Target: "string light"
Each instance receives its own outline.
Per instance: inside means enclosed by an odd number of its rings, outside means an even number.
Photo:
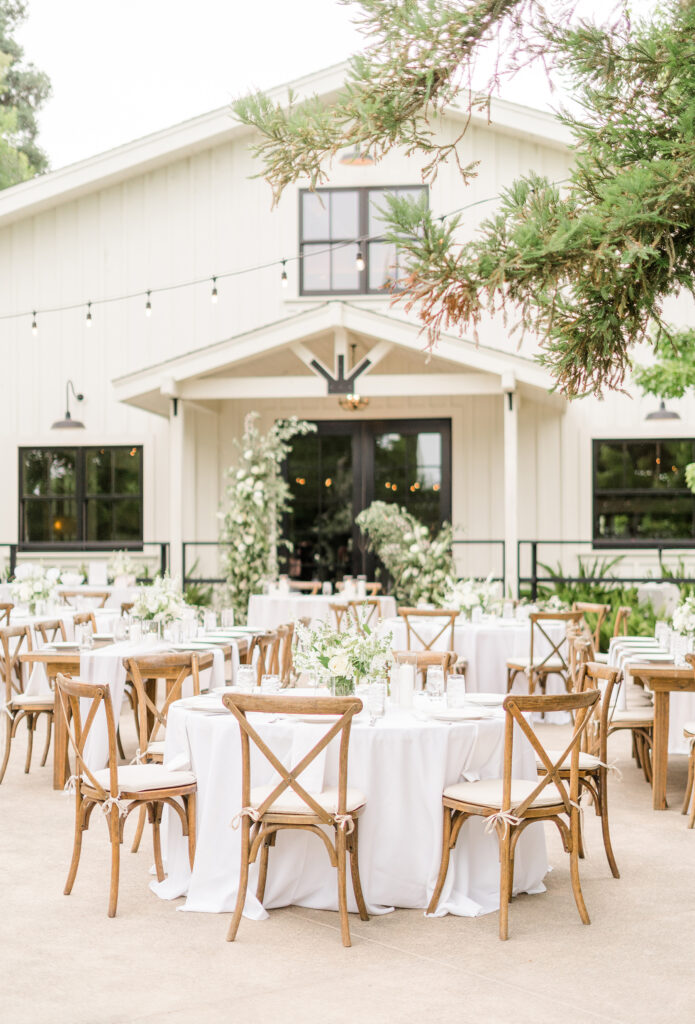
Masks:
[[[87,328],[91,328],[93,320],[91,309],[91,301],[87,303],[86,324]]]
[[[217,278],[213,276],[212,280],[211,303],[216,304],[218,300]]]
[[[288,284],[288,279],[286,269],[286,260],[282,259],[282,265],[281,284],[283,288],[287,288]]]
[[[365,267],[365,261],[362,253],[360,248],[358,248],[355,261],[356,269],[360,272],[364,271]]]
[[[152,312],[152,308],[150,296],[151,296],[151,292],[148,290],[146,294],[147,297],[145,307],[145,316],[150,317]]]

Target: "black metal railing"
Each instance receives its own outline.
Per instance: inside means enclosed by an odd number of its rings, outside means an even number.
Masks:
[[[531,600],[537,599],[539,586],[557,584],[590,582],[594,580],[610,580],[630,585],[664,580],[679,585],[695,582],[695,577],[679,576],[670,571],[666,572],[663,558],[665,551],[675,556],[681,552],[684,556],[695,552],[695,541],[685,541],[635,542],[624,548],[618,548],[613,545],[597,544],[590,540],[519,540],[517,545],[518,563],[518,593],[522,592],[525,586],[529,587]],[[555,573],[546,563],[544,552],[552,548],[562,548],[588,549],[585,557],[592,557],[596,560],[606,558],[610,561],[617,560],[639,553],[656,555],[658,575],[638,576],[609,573],[594,575],[586,573],[578,575],[567,575],[562,571]],[[523,568],[525,560],[530,567],[525,575]],[[577,550],[577,559],[584,555],[584,550]]]
[[[454,557],[457,553],[457,548],[487,547],[495,552],[493,559],[497,561],[497,565],[486,571],[479,572],[476,564],[473,572],[461,574],[480,579],[484,579],[491,575],[492,580],[504,583],[506,578],[506,544],[504,540],[498,539],[489,540],[483,539],[466,539],[453,539]]]
[[[40,557],[44,558],[49,554],[57,560],[74,555],[98,555],[111,554],[118,550],[125,550],[135,553],[146,553],[145,549],[157,548],[159,567],[159,572],[164,573],[169,569],[170,563],[169,555],[170,551],[170,543],[166,541],[149,541],[136,544],[125,542],[114,545],[114,542],[101,542],[79,543],[59,548],[54,545],[37,545],[29,547],[15,543],[0,543],[0,554],[7,550],[8,564],[8,575],[13,577],[17,566],[19,555]]]

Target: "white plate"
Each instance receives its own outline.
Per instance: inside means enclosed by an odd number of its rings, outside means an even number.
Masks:
[[[189,652],[197,650],[212,650],[215,645],[208,641],[193,640],[185,643],[175,644],[171,644],[170,647],[172,650],[184,652]]]
[[[436,721],[450,722],[452,723],[488,719],[492,717],[484,708],[465,708],[459,708],[443,709],[426,713],[428,717]]]
[[[465,695],[465,702],[472,705],[486,707],[501,707],[507,694],[476,692]]]
[[[222,703],[220,694],[214,693],[212,694],[204,694],[179,700],[176,705],[188,710],[205,711],[213,711],[227,714],[229,713]]]
[[[76,650],[80,648],[80,643],[76,641],[62,641],[52,641],[48,646],[58,650],[60,649],[67,650]]]
[[[97,633],[92,634],[94,640],[98,641],[101,640],[114,640],[114,633]]]

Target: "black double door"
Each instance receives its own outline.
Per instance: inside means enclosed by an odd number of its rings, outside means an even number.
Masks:
[[[422,420],[350,421],[323,421],[317,423],[317,432],[295,439],[284,470],[293,496],[292,509],[286,520],[285,536],[290,545],[285,567],[293,579],[336,580],[347,574],[365,573],[372,577],[375,560],[367,550],[365,540],[353,521],[359,512],[376,499],[403,506],[433,531],[451,517],[451,429],[449,420]]]

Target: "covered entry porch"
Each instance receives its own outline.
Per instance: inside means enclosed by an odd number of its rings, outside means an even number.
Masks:
[[[463,575],[501,574],[499,551],[492,557],[489,541],[505,541],[506,587],[512,592],[516,585],[516,548],[520,529],[530,533],[536,526],[539,435],[547,455],[559,455],[563,400],[548,393],[549,379],[533,360],[450,337],[441,338],[434,354],[427,353],[417,324],[347,302],[327,302],[278,322],[138,371],[113,381],[118,399],[168,419],[168,460],[157,471],[158,485],[166,496],[165,514],[174,571],[181,572],[181,542],[217,540],[218,509],[226,487],[225,472],[235,459],[234,441],[242,436],[245,416],[257,411],[263,430],[279,417],[295,415],[318,423],[317,433],[297,440],[286,470],[296,502],[287,529],[293,544],[291,573],[309,578],[369,570],[368,559],[353,517],[375,498],[403,505],[433,528],[446,519],[454,524],[458,568]],[[200,547],[202,575],[210,575],[215,548]]]

